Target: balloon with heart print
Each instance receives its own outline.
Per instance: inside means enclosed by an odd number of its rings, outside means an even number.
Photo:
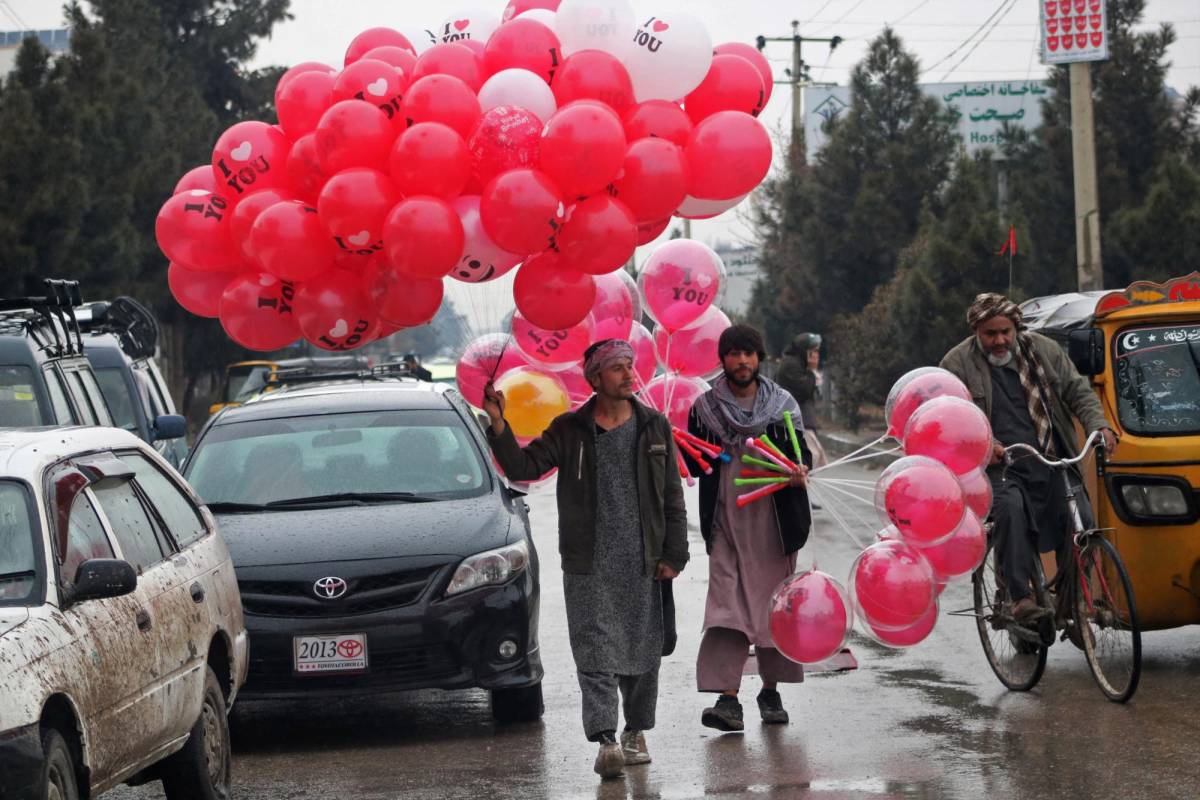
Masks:
[[[941,462],[957,475],[974,471],[990,459],[993,441],[991,427],[987,416],[973,402],[958,397],[944,396],[929,400],[914,412],[907,423],[903,438],[904,449],[907,454],[928,456]]]
[[[568,329],[580,323],[588,314],[595,300],[595,283],[592,276],[570,268],[551,250],[528,259],[518,270],[513,287],[514,298],[517,309],[532,324],[547,330]]]
[[[193,168],[183,175],[175,185],[172,194],[176,194],[193,189],[217,193],[219,190],[214,173],[210,164],[203,164]]]
[[[699,379],[663,374],[652,379],[639,394],[641,401],[662,412],[675,426],[686,430],[689,414],[695,403],[709,388],[705,382]]]
[[[359,274],[342,270],[334,270],[298,286],[295,299],[295,314],[302,334],[309,343],[323,350],[341,352],[357,349],[374,340],[380,327],[375,305]]]
[[[670,334],[682,329],[701,317],[716,301],[725,281],[725,267],[719,256],[710,248],[699,242],[687,239],[677,239],[658,247],[646,261],[638,277],[639,289],[644,299],[647,313]]]
[[[566,329],[552,330],[541,328],[533,324],[518,311],[513,314],[511,326],[513,338],[516,343],[531,361],[552,366],[558,366],[582,362],[584,353],[593,341],[595,329],[595,322],[589,313],[577,324]]]
[[[480,214],[480,197],[476,195],[461,195],[450,202],[461,221],[464,232],[464,242],[463,255],[449,276],[464,283],[481,283],[493,280],[508,273],[520,263],[521,256],[504,250],[492,241],[483,226]]]
[[[345,54],[344,65],[348,66],[363,57],[368,51],[381,46],[393,46],[408,50],[416,55],[417,51],[409,37],[399,31],[390,28],[380,27],[375,27],[363,31],[352,40]]]
[[[717,306],[710,306],[701,317],[686,327],[671,333],[661,326],[656,326],[653,336],[658,359],[668,373],[675,373],[688,377],[706,378],[714,373],[720,374],[721,363],[718,353],[718,341],[721,335],[731,324],[727,316]]]
[[[563,60],[559,39],[552,29],[532,19],[522,18],[505,23],[487,40],[484,57],[485,72],[492,76],[510,69],[521,69],[532,73],[546,85],[551,84]]]
[[[496,177],[487,185],[481,197],[480,210],[481,220],[489,238],[506,251],[523,255],[539,253],[552,246],[566,215],[565,203],[559,188],[546,174],[535,169],[513,169]],[[567,325],[549,325],[548,327],[567,327]]]
[[[287,181],[286,188],[296,197],[312,205],[316,204],[319,193],[328,176],[321,166],[316,143],[316,133],[312,132],[300,137],[292,145],[287,162]]]
[[[238,275],[229,282],[222,295],[219,308],[219,318],[224,331],[234,342],[250,350],[263,351],[278,350],[296,341],[301,335],[294,311],[295,285],[264,273],[250,272]]]
[[[623,59],[629,51],[635,28],[635,12],[629,0],[563,0],[556,12],[556,31],[560,39],[565,54],[569,56],[575,53],[587,50],[597,50],[609,53]]]
[[[690,195],[702,199],[718,200],[734,198],[748,193],[762,182],[770,168],[772,153],[770,137],[762,123],[750,115],[739,111],[720,111],[704,119],[697,124],[685,149],[690,169]]]
[[[383,223],[391,209],[400,201],[401,196],[388,175],[378,170],[364,167],[354,167],[337,173],[328,180],[320,192],[317,206],[321,221],[342,253],[370,256],[382,249]]]
[[[403,130],[407,125],[400,113],[403,94],[410,81],[408,74],[385,61],[365,57],[346,67],[338,76],[333,87],[333,102],[356,99],[376,105],[398,130]]]
[[[627,148],[621,173],[611,186],[611,194],[627,206],[639,224],[663,219],[670,216],[686,198],[688,183],[688,165],[683,150],[669,140],[649,137],[631,142]]]
[[[641,317],[641,299],[634,279],[624,270],[617,270],[609,273],[595,276],[596,295],[591,311],[591,315],[595,322],[595,341],[607,339],[629,339],[637,322]]]
[[[741,111],[757,116],[765,104],[765,92],[761,76],[756,68],[747,60],[735,55],[718,55],[713,58],[710,68],[702,83],[685,98],[685,111],[695,124],[719,111]]]
[[[647,223],[639,224],[637,245],[640,247],[651,243],[657,239],[664,233],[671,222],[671,218],[669,217],[660,220]]]
[[[527,12],[537,10],[544,10],[554,13],[558,8],[563,0],[509,0],[502,15],[502,22],[506,23]]]
[[[374,104],[355,99],[337,102],[323,114],[315,132],[315,142],[322,170],[331,175],[352,167],[367,167],[380,170],[386,170],[388,158],[396,133],[386,116]]]
[[[851,568],[848,594],[855,608],[856,616],[876,631],[897,631],[914,625],[924,617],[935,602],[935,577],[932,569],[919,551],[900,541],[881,541],[865,549],[857,558]]]
[[[404,196],[428,195],[449,200],[460,195],[471,176],[471,164],[466,142],[455,130],[441,123],[428,122],[416,124],[400,134],[393,146],[390,157],[390,173],[395,185]]]
[[[546,124],[541,136],[540,155],[540,169],[558,185],[566,197],[587,197],[601,191],[617,177],[624,161],[626,145],[624,130],[619,117],[608,108],[595,103],[576,103],[558,110]]]
[[[654,137],[664,139],[685,148],[694,126],[686,113],[676,102],[665,100],[650,100],[630,107],[626,110],[623,119],[627,140],[631,142],[647,137]]]
[[[764,108],[772,96],[774,81],[774,75],[770,63],[764,55],[752,45],[744,42],[727,42],[715,46],[713,50],[714,57],[721,55],[734,55],[744,58],[756,68],[762,78],[765,94],[762,104]]]
[[[167,276],[169,290],[176,301],[187,311],[197,316],[208,318],[217,318],[219,314],[220,301],[225,288],[239,273],[196,271],[172,262],[169,266]]]
[[[639,8],[645,20],[633,34],[630,49],[623,59],[629,71],[637,102],[653,99],[675,100],[686,96],[700,85],[708,72],[713,58],[711,38],[703,22],[680,3],[655,0]]]
[[[201,189],[191,189],[172,196],[163,204],[156,218],[155,233],[158,246],[170,261],[179,263],[188,268],[201,271],[230,271],[243,261],[234,247],[230,235],[231,211],[224,197]]]
[[[255,191],[246,196],[232,212],[230,223],[230,234],[232,242],[243,260],[249,263],[254,260],[250,244],[250,236],[253,225],[259,214],[276,204],[296,199],[286,190],[272,188]]]
[[[511,68],[494,73],[485,83],[478,94],[481,109],[485,114],[495,108],[505,106],[522,108],[534,114],[543,124],[550,119],[557,109],[557,103],[550,88],[542,78],[526,69]]]
[[[314,130],[323,114],[332,105],[336,80],[333,74],[320,71],[308,71],[297,76],[278,91],[276,97],[276,109],[280,125],[288,137],[294,140]]]
[[[402,113],[409,125],[421,122],[440,122],[449,126],[465,138],[469,136],[481,114],[481,109],[476,93],[460,79],[449,75],[430,75],[413,81],[402,102]]]
[[[536,167],[540,159],[541,137],[544,124],[536,114],[524,108],[513,106],[504,105],[485,111],[467,140],[466,146],[470,158],[463,161],[480,185],[486,186],[491,180],[501,174],[514,169]]]
[[[337,252],[336,246],[321,222],[317,210],[301,201],[292,200],[272,205],[257,215],[251,227],[248,249],[255,265],[263,271],[287,281],[308,281],[331,269]]]
[[[393,46],[379,46],[368,51],[363,55],[363,59],[372,59],[386,62],[399,70],[403,73],[405,86],[410,82],[417,56],[409,50]]]
[[[471,49],[456,42],[436,45],[419,56],[413,74],[414,81],[430,75],[449,75],[459,78],[474,92],[478,92],[483,82],[483,72],[479,60]]]
[[[597,100],[609,106],[618,114],[622,114],[633,105],[634,99],[632,84],[628,72],[618,58],[609,53],[597,50],[583,50],[566,58],[551,84],[557,103],[560,108],[574,101],[585,99]]]
[[[637,224],[631,212],[622,202],[602,192],[576,204],[557,238],[557,248],[564,262],[579,271],[594,275],[604,274],[620,269],[633,257],[636,248]]]
[[[434,31],[438,38],[439,43],[449,43],[469,41],[485,44],[501,25],[501,17],[491,10],[477,7],[461,7],[446,15],[442,22]]]
[[[464,234],[461,222],[454,210],[445,200],[429,196],[408,197],[396,205],[385,219],[383,232],[387,257],[397,273],[415,278],[441,278],[449,274],[461,258],[464,245]]]
[[[675,212],[675,216],[686,219],[701,220],[714,218],[736,207],[749,196],[747,194],[725,200],[708,200],[687,196]]]
[[[247,121],[234,124],[219,137],[213,149],[212,164],[216,180],[228,202],[235,205],[243,196],[256,189],[284,186],[287,182],[286,161],[291,145],[281,130],[273,125],[258,121]]]
[[[381,290],[377,300],[377,310],[382,321],[393,326],[414,327],[426,324],[432,321],[441,305],[444,294],[444,280],[439,278],[434,279],[416,278],[400,275],[389,269],[382,271],[380,284]]]
[[[780,583],[772,594],[769,616],[771,638],[777,649],[788,658],[799,663],[817,663],[833,656],[841,650],[853,625],[853,615],[846,591],[836,580],[822,572],[814,570],[790,576]]]

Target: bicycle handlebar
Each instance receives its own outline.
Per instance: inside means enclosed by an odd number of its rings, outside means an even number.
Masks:
[[[1014,462],[1013,453],[1020,450],[1025,451],[1046,465],[1053,468],[1063,468],[1077,464],[1083,460],[1094,445],[1103,448],[1103,440],[1097,445],[1097,439],[1101,437],[1101,431],[1097,430],[1091,434],[1085,442],[1078,455],[1069,459],[1048,459],[1033,446],[1023,443],[1016,443],[1005,448],[1005,467],[1009,466]]]

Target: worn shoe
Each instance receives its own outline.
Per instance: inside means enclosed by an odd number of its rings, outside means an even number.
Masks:
[[[778,691],[763,689],[756,698],[763,724],[789,724],[789,715],[782,705],[781,697]]]
[[[626,729],[621,735],[621,745],[625,765],[642,765],[651,763],[651,758],[648,753],[644,732]]]
[[[1012,607],[1012,616],[1019,622],[1026,622],[1036,615],[1040,609],[1035,599],[1031,596],[1027,596],[1021,598],[1014,603]]]
[[[594,771],[603,779],[615,778],[622,775],[625,761],[621,745],[615,742],[601,742],[599,750],[594,765]]]
[[[719,695],[715,706],[704,710],[701,721],[704,726],[727,732],[744,730],[743,714],[742,707],[735,696]]]

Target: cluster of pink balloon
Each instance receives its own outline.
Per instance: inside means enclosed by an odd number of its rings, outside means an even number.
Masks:
[[[593,393],[582,372],[582,355],[593,342],[615,338],[629,341],[635,350],[636,383],[642,401],[666,413],[673,423],[684,428],[691,405],[709,387],[702,379],[720,368],[716,340],[731,322],[714,304],[724,284],[725,268],[719,256],[700,242],[678,239],[659,246],[644,264],[637,283],[623,270],[595,276],[596,296],[582,321],[563,329],[540,328],[519,309],[512,316],[511,335],[500,333],[484,335],[468,345],[456,367],[457,384],[467,402],[481,408],[485,384],[492,379],[506,394],[506,417],[520,441],[527,441],[539,435],[557,414],[583,404]],[[640,323],[643,312],[656,322],[653,333]],[[655,377],[660,365],[666,372]]]
[[[972,403],[969,391],[957,377],[940,368],[921,368],[904,375],[890,391],[885,410],[890,435],[901,441],[905,454],[886,469],[876,484],[875,504],[884,525],[876,543],[866,548],[853,563],[846,591],[829,575],[813,571],[790,577],[776,591],[771,612],[772,633],[782,653],[802,663],[821,661],[839,651],[856,617],[864,633],[890,647],[909,647],[926,639],[937,621],[939,596],[949,581],[968,577],[982,562],[987,545],[983,523],[992,505],[992,490],[985,469],[992,453],[992,432],[986,416]]]
[[[683,11],[638,16],[626,0],[511,0],[502,16],[479,10],[454,12],[423,42],[388,28],[370,28],[351,41],[341,69],[309,61],[288,69],[275,89],[278,124],[250,120],[233,125],[217,139],[211,162],[187,172],[157,215],[157,243],[171,263],[167,280],[176,299],[190,312],[220,319],[230,337],[249,349],[274,350],[302,337],[325,350],[345,351],[433,318],[442,301],[445,277],[469,283],[490,281],[520,266],[512,291],[527,326],[556,332],[582,325],[597,301],[597,279],[623,267],[638,246],[659,237],[673,216],[704,219],[733,207],[760,183],[770,167],[772,148],[767,131],[757,118],[771,91],[770,65],[754,48],[737,42],[714,47],[701,21]],[[683,289],[697,306],[709,290],[696,275]],[[579,349],[567,343],[555,352],[561,363]],[[671,315],[662,325],[684,327]]]

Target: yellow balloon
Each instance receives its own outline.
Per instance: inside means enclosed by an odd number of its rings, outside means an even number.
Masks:
[[[505,418],[516,437],[531,439],[541,435],[553,420],[570,409],[570,399],[563,383],[558,378],[527,367],[517,367],[505,373],[495,384],[505,397]]]

